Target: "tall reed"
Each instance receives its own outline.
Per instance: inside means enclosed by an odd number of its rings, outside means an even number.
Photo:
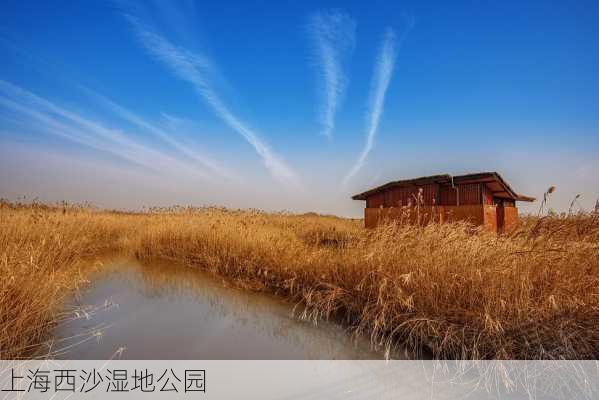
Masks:
[[[136,255],[142,260],[167,259],[206,269],[227,277],[245,287],[273,292],[300,304],[301,316],[313,319],[334,317],[341,318],[357,332],[370,335],[374,346],[388,348],[399,343],[406,344],[415,352],[427,347],[438,358],[597,358],[599,354],[599,216],[582,214],[525,219],[519,228],[508,235],[499,236],[477,230],[464,223],[419,226],[391,224],[369,231],[342,220],[259,214],[231,214],[224,211],[196,214],[172,215],[153,225],[141,236]]]
[[[111,251],[125,251],[147,262],[160,258],[211,271],[246,289],[273,292],[295,304],[299,316],[309,319],[333,318],[359,334],[369,335],[375,347],[385,349],[404,344],[416,354],[426,348],[437,358],[516,358],[520,359],[599,358],[599,215],[584,213],[523,218],[517,229],[509,234],[497,236],[464,223],[415,225],[390,223],[373,230],[364,230],[360,221],[311,214],[297,215],[217,209],[153,209],[145,213],[120,213],[80,208],[27,207],[4,203],[0,207],[0,354],[1,358],[27,357],[60,317],[63,300],[89,278],[83,266]]]
[[[131,233],[128,220],[65,205],[60,208],[53,208],[37,204],[21,206],[0,202],[0,359],[10,359],[28,357],[37,352],[49,330],[56,322],[69,317],[62,312],[62,306],[66,297],[87,282],[86,272],[90,268],[81,268],[84,263],[93,263],[95,256],[122,248],[126,245],[127,232]]]

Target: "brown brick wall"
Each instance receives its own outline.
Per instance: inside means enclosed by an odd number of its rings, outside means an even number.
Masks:
[[[483,205],[475,205],[449,206],[442,206],[443,212],[443,222],[462,221],[467,221],[472,223],[476,225],[481,225],[484,219],[483,214]]]
[[[508,232],[514,229],[517,224],[518,220],[518,212],[517,207],[513,207],[505,206],[504,209],[505,220],[504,227],[504,232]]]
[[[468,221],[476,225],[483,225],[485,222],[485,216],[483,212],[483,205],[465,205],[463,206],[444,206],[430,207],[426,206],[418,208],[397,207],[387,208],[365,208],[365,224],[366,228],[372,228],[388,219],[399,221],[403,223],[417,223],[426,224],[433,220],[439,222]]]
[[[424,206],[419,208],[398,207],[378,208],[365,208],[365,224],[366,228],[373,228],[389,219],[406,223],[414,224],[415,223],[429,223],[432,219],[439,220],[439,211],[434,207],[428,207]]]
[[[399,221],[403,223],[415,223],[426,224],[433,220],[437,222],[468,221],[475,225],[482,225],[490,231],[497,232],[497,214],[495,205],[465,205],[463,206],[444,206],[430,207],[426,206],[418,208],[399,207],[381,208],[365,208],[365,213],[364,215],[366,228],[374,228],[380,223],[388,219]],[[509,231],[515,227],[518,221],[518,212],[516,207],[504,207],[504,214],[505,218],[504,227],[504,231]]]
[[[496,206],[494,205],[484,205],[484,225],[486,229],[490,231],[497,232],[497,219]]]

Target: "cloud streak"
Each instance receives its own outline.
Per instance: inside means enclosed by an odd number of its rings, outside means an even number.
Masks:
[[[261,159],[273,178],[288,188],[301,188],[297,174],[270,147],[266,142],[261,139],[257,133],[242,121],[228,108],[212,86],[211,77],[218,76],[215,66],[209,58],[201,54],[191,52],[186,49],[175,46],[165,38],[143,26],[134,16],[126,15],[127,18],[132,25],[141,43],[149,52],[153,56],[168,67],[179,78],[191,84],[196,92],[212,109],[215,114],[232,129],[242,136],[254,149]]]
[[[369,104],[366,120],[366,142],[357,160],[344,179],[342,183],[347,184],[357,172],[359,172],[364,165],[366,160],[374,145],[374,139],[379,126],[380,118],[383,112],[385,96],[392,76],[396,57],[396,39],[394,31],[388,27],[385,33],[382,46],[376,62],[375,70],[371,84],[371,88]]]
[[[162,128],[147,121],[133,112],[105,97],[84,87],[85,92],[126,121],[152,134],[157,137],[177,151],[200,165],[204,168],[221,177],[233,180],[238,180],[233,173],[215,161],[190,149],[176,139],[173,135]]]
[[[317,60],[321,90],[321,97],[320,122],[323,128],[322,134],[331,140],[335,124],[335,115],[338,108],[343,99],[348,82],[347,76],[343,73],[342,64],[343,58],[352,52],[355,44],[355,36],[356,22],[349,16],[339,11],[321,12],[312,15],[308,27],[310,35],[314,42],[314,49]]]
[[[172,157],[135,140],[121,130],[109,128],[97,121],[91,120],[8,82],[0,81],[0,103],[6,110],[11,110],[12,123],[34,132],[42,132],[56,136],[120,158],[156,173],[175,170],[183,172],[188,176],[198,177],[204,180],[211,179],[209,175],[178,159]]]

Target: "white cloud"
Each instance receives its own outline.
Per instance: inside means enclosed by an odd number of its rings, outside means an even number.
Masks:
[[[195,90],[221,119],[232,129],[241,135],[254,149],[260,157],[273,178],[287,187],[296,189],[301,187],[298,176],[285,161],[272,150],[268,144],[264,141],[250,128],[235,115],[231,112],[212,87],[210,77],[218,75],[211,60],[203,55],[191,52],[185,49],[177,47],[163,37],[145,28],[135,17],[127,16],[133,26],[142,44],[153,56],[171,69],[179,78],[192,84]]]
[[[368,112],[366,117],[367,123],[366,141],[362,151],[359,156],[358,159],[344,179],[344,184],[347,184],[356,173],[363,167],[368,156],[374,145],[374,139],[379,126],[380,118],[383,112],[385,96],[387,90],[392,76],[396,55],[396,45],[395,34],[392,29],[387,29],[384,36],[384,40],[377,61],[371,85],[371,89]]]
[[[0,105],[12,111],[11,117],[13,122],[28,130],[36,132],[42,132],[60,137],[111,155],[121,158],[155,172],[179,171],[189,176],[205,179],[211,179],[210,175],[180,160],[166,154],[134,139],[122,131],[106,127],[100,122],[89,119],[10,83],[0,80]]]
[[[192,150],[187,146],[181,143],[170,133],[160,127],[150,123],[131,111],[103,96],[88,89],[84,89],[87,93],[128,122],[142,129],[151,133],[162,140],[180,153],[193,160],[205,168],[221,177],[233,180],[237,179],[233,173],[215,161],[204,155]]]
[[[342,62],[344,57],[353,51],[355,43],[355,36],[356,22],[349,16],[339,11],[320,12],[311,16],[308,28],[315,45],[315,49],[322,89],[322,103],[320,111],[320,121],[323,127],[322,135],[331,138],[335,123],[335,114],[343,99],[348,80],[342,69]]]

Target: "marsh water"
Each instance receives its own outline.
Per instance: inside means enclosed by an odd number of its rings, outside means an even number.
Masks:
[[[229,287],[221,280],[203,271],[178,265],[162,264],[145,265],[128,259],[109,262],[101,268],[88,287],[81,291],[67,306],[67,315],[75,316],[56,326],[51,347],[55,358],[84,359],[106,359],[112,357],[130,359],[381,359],[385,354],[373,350],[366,338],[354,338],[338,325],[324,320],[317,324],[299,319],[294,314],[293,305],[271,295]]]

